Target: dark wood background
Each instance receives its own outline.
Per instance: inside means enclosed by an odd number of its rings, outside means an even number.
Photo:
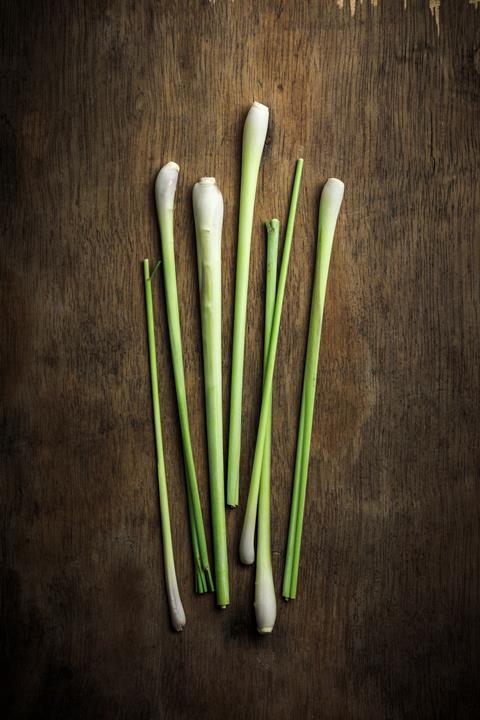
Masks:
[[[275,718],[378,719],[473,718],[479,715],[480,583],[479,443],[480,12],[465,0],[442,0],[439,35],[427,0],[358,3],[354,18],[334,0],[311,1],[69,2],[4,0],[1,7],[1,373],[1,676],[3,717],[46,719]],[[254,98],[271,106],[271,127],[259,181],[251,264],[244,403],[241,502],[244,507],[255,438],[261,378],[265,244],[260,221],[275,214],[284,220],[295,159],[304,155],[305,171],[286,293],[274,387],[273,462],[273,559],[278,590],[283,566],[315,246],[317,205],[322,182],[331,174],[345,180],[346,193],[333,252],[320,363],[299,595],[290,605],[280,602],[273,636],[256,636],[253,613],[253,573],[236,560],[243,507],[228,513],[232,602],[227,612],[216,611],[213,596],[194,597],[183,467],[161,282],[156,293],[162,413],[178,575],[189,624],[180,637],[169,630],[162,569],[147,358],[141,260],[160,256],[153,200],[153,180],[161,164],[174,158],[181,166],[176,215],[176,249],[186,373],[196,461],[207,519],[208,494],[201,352],[191,188],[200,175],[215,175],[224,194],[224,413],[227,420],[241,136],[246,109]]]

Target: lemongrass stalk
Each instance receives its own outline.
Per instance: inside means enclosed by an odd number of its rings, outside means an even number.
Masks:
[[[255,610],[257,629],[260,634],[267,634],[272,632],[276,617],[276,599],[273,579],[271,551],[270,504],[271,459],[272,401],[270,397],[267,426],[259,491],[258,510],[257,553],[255,588]],[[267,234],[266,296],[265,307],[264,360],[264,375],[266,370],[275,303],[279,231],[280,223],[276,218],[265,223]]]
[[[304,391],[302,390],[301,407],[298,432],[293,486],[290,515],[288,539],[287,540],[287,549],[282,588],[282,594],[285,600],[289,601],[292,574],[292,570],[298,511],[300,489],[301,457],[303,445],[305,413]]]
[[[299,159],[297,162],[288,218],[283,252],[277,290],[267,362],[264,378],[260,416],[251,478],[243,527],[240,542],[240,560],[246,564],[252,564],[255,559],[254,541],[256,524],[258,499],[261,471],[271,398],[273,377],[281,316],[289,259],[293,235],[296,212],[303,165],[303,159]]]
[[[222,299],[221,280],[221,241],[223,217],[223,198],[214,178],[204,177],[194,185],[192,198],[196,230],[198,270],[201,314],[206,414],[212,523],[216,593],[217,604],[224,609],[229,602],[229,589],[225,505],[223,439],[221,312]]]
[[[309,328],[302,394],[301,421],[301,431],[298,436],[294,485],[294,497],[297,496],[297,508],[292,507],[287,548],[286,566],[282,591],[285,598],[294,600],[297,590],[300,554],[302,535],[312,429],[322,324],[329,267],[332,247],[337,220],[344,194],[344,183],[332,177],[326,183],[320,198],[318,229],[317,249]]]
[[[166,588],[171,623],[176,631],[181,631],[186,623],[186,619],[178,588],[173,551],[166,479],[163,448],[159,399],[157,370],[151,282],[148,259],[144,259],[144,273],[148,342],[152,400],[157,461],[157,471],[162,539]]]
[[[199,548],[193,505],[189,488],[187,484],[187,504],[190,528],[191,530],[191,538],[194,561],[195,581],[195,592],[202,594],[208,591],[205,576],[202,565]]]
[[[192,544],[197,575],[196,588],[200,589],[204,587],[213,591],[213,583],[209,563],[203,519],[191,443],[184,373],[175,262],[173,223],[174,200],[179,170],[179,166],[173,162],[168,162],[158,173],[155,184],[156,206],[161,238],[162,258],[168,325],[182,440],[187,484],[187,496],[190,507],[189,512],[194,521],[191,525]],[[198,554],[194,554],[198,546]],[[203,579],[198,576],[203,575]]]
[[[206,574],[204,570],[199,544],[197,524],[191,485],[189,481],[189,472],[186,460],[185,461],[185,467],[187,478],[187,502],[191,535],[192,549],[194,562],[195,580],[195,589],[197,593],[202,593],[207,591]],[[173,226],[173,213],[174,197],[176,186],[176,177],[178,177],[178,165],[175,163],[168,163],[161,171],[162,175],[161,178],[163,186],[162,191],[165,195],[169,192],[169,197],[165,201],[171,206],[172,218],[171,222]],[[157,211],[158,210],[159,200],[157,193],[157,183],[156,188]],[[174,372],[175,375],[175,358],[173,358]],[[156,180],[159,184],[160,172]],[[169,307],[167,295],[167,315]],[[163,231],[160,236],[163,243]],[[195,469],[193,465],[193,473],[195,473]],[[182,431],[182,442],[183,440],[183,429]],[[178,300],[177,302],[177,312],[178,310]],[[177,294],[175,289],[175,298]]]
[[[232,356],[229,439],[227,479],[227,505],[234,507],[238,506],[241,439],[241,422],[244,354],[251,238],[258,173],[268,128],[269,110],[265,105],[254,101],[246,117],[243,134],[242,160],[238,236]]]

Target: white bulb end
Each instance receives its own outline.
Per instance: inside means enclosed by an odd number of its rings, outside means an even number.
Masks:
[[[244,127],[243,140],[243,153],[256,167],[259,166],[265,142],[268,129],[269,115],[269,110],[267,106],[255,101],[251,106],[247,114]],[[258,174],[258,167],[256,171]]]
[[[269,108],[265,105],[257,101],[254,101],[252,105],[252,107],[255,107],[259,109],[268,114],[269,112]]]
[[[259,634],[268,634],[272,633],[273,629],[273,626],[269,627],[262,627],[264,628],[257,627],[257,630]]]
[[[241,536],[239,549],[239,553],[240,559],[242,563],[248,565],[252,565],[255,560],[255,553],[253,533],[248,530],[249,529],[244,530]]]
[[[344,183],[340,180],[336,178],[331,178],[327,180],[322,192],[320,201],[319,216],[321,223],[324,222],[328,223],[334,229],[342,203],[344,194]]]
[[[257,630],[261,635],[271,633],[275,624],[277,610],[275,592],[271,570],[267,571],[266,568],[263,572],[257,568],[257,576],[261,574],[261,579],[256,581],[255,586],[255,611]]]
[[[325,188],[328,187],[330,188],[332,192],[335,192],[342,193],[343,196],[344,188],[344,183],[340,179],[334,178],[329,178],[325,184]]]
[[[203,177],[193,186],[192,200],[196,230],[197,232],[197,240],[201,231],[208,231],[210,240],[208,244],[212,242],[220,249],[224,207],[223,202],[223,197],[214,177]],[[201,253],[202,257],[209,254],[208,247],[203,247]]]
[[[159,210],[173,210],[174,206],[174,201],[179,171],[179,167],[177,163],[170,161],[160,169],[155,182],[155,193],[157,208]]]
[[[176,632],[182,632],[186,624],[186,619],[185,614],[181,615],[171,612],[171,620],[172,626]]]
[[[170,614],[170,618],[173,629],[178,632],[182,631],[186,624],[186,617],[182,602],[180,597],[174,565],[166,574],[167,596]]]

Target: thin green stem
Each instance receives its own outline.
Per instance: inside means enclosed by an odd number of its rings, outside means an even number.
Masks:
[[[204,575],[203,567],[199,549],[197,533],[194,510],[189,486],[187,484],[187,503],[189,519],[193,555],[194,561],[195,583],[195,591],[200,594],[207,591]]]
[[[172,625],[177,631],[182,630],[186,622],[185,615],[179,594],[175,569],[168,500],[161,425],[157,370],[151,280],[149,270],[149,260],[144,259],[144,276],[147,322],[147,328],[152,400],[154,423],[155,441],[157,460],[157,471],[163,552],[164,558],[164,566],[168,601]]]
[[[245,516],[240,544],[240,557],[243,563],[250,564],[254,562],[255,556],[254,541],[260,480],[265,440],[267,429],[269,409],[271,398],[275,361],[283,302],[297,206],[303,166],[303,159],[299,159],[297,162],[288,218],[277,291],[274,314],[263,389],[261,409],[252,472]]]
[[[294,550],[296,538],[296,530],[299,498],[302,450],[303,444],[304,423],[305,413],[305,394],[303,385],[302,394],[299,427],[297,443],[295,467],[289,527],[288,535],[286,559],[283,579],[282,592],[283,597],[288,600],[290,595]]]

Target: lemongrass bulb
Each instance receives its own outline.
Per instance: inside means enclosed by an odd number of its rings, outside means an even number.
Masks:
[[[273,578],[271,574],[262,574],[261,578],[255,582],[255,612],[257,631],[261,634],[267,634],[272,632],[276,620],[277,606]]]
[[[178,632],[182,631],[186,624],[186,618],[179,592],[177,580],[174,566],[173,565],[166,569],[166,576],[167,596],[172,627]]]

